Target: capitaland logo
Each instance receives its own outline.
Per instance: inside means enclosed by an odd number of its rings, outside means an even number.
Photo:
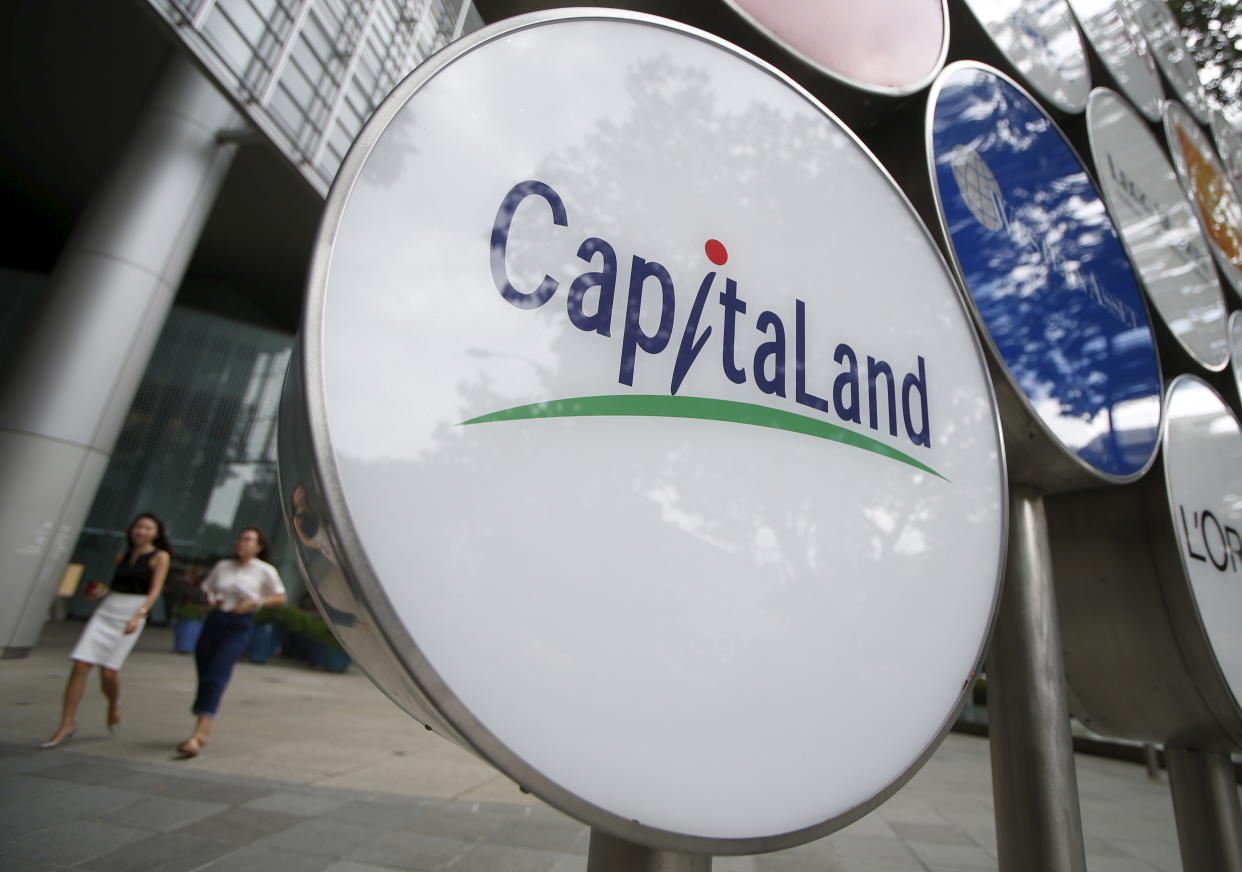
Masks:
[[[567,320],[576,328],[616,345],[616,382],[630,388],[640,368],[657,367],[668,375],[667,394],[619,393],[595,396],[552,399],[501,410],[461,422],[467,425],[538,418],[588,416],[646,416],[713,420],[778,429],[842,443],[899,461],[944,479],[939,473],[911,455],[860,430],[864,427],[906,440],[915,450],[932,448],[928,369],[924,356],[914,354],[912,370],[903,374],[885,359],[861,354],[845,341],[836,343],[833,354],[837,370],[817,377],[807,371],[808,305],[795,298],[789,311],[754,310],[736,280],[710,268],[700,281],[692,299],[679,304],[674,278],[662,263],[636,253],[626,260],[611,242],[592,235],[581,240],[576,255],[586,266],[578,276],[556,278],[546,273],[535,288],[517,288],[509,272],[507,253],[518,207],[530,198],[541,201],[547,209],[523,209],[522,223],[543,222],[569,230],[570,214],[562,195],[541,180],[526,180],[511,187],[498,207],[490,238],[490,270],[500,298],[518,310],[534,310],[553,304],[568,277],[569,283],[561,298]],[[690,372],[713,366],[738,393],[739,400],[689,396],[679,393]],[[728,263],[728,248],[720,240],[708,239],[703,250],[713,267],[722,268]],[[639,318],[648,294],[659,301],[659,322],[649,331]],[[747,390],[790,401],[788,410],[746,401]],[[810,415],[794,410],[800,407],[815,412]]]

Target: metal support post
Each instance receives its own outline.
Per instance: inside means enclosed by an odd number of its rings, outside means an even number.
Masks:
[[[1181,855],[1185,872],[1242,872],[1242,806],[1239,802],[1238,786],[1229,754],[1166,746],[1165,755],[1173,801]]]
[[[1149,778],[1156,779],[1159,777],[1159,757],[1157,749],[1155,745],[1149,742],[1144,744],[1143,748],[1144,758],[1147,773]]]
[[[712,860],[711,856],[659,850],[626,841],[604,833],[595,827],[590,830],[590,838],[587,865],[587,872],[710,872]]]
[[[1086,872],[1085,853],[1065,687],[1064,666],[1052,576],[1046,517],[1041,493],[1029,488],[1011,485],[1008,550],[1004,588],[987,662],[990,742],[1000,872]]]

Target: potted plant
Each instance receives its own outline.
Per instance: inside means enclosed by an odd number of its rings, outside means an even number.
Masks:
[[[253,629],[246,653],[247,658],[253,663],[267,663],[275,654],[281,642],[281,606],[260,609],[255,615]]]
[[[207,611],[205,606],[191,602],[183,602],[173,611],[174,650],[178,653],[190,653],[194,650],[203,626]]]
[[[312,647],[311,664],[333,672],[344,672],[349,666],[351,659],[347,652],[340,645],[325,621],[317,616],[312,619],[311,631]]]
[[[308,637],[312,616],[301,609],[293,606],[281,606],[276,612],[276,619],[280,624],[284,633],[282,648],[282,654],[286,657],[303,658],[307,657],[307,650],[309,643]]]

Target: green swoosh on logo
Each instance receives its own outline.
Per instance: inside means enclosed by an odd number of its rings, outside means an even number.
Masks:
[[[898,461],[948,481],[943,475],[901,451],[870,437],[831,423],[777,409],[741,402],[706,398],[651,395],[607,395],[554,400],[518,406],[469,419],[460,423],[466,425],[538,418],[592,416],[646,416],[714,420],[778,429],[842,443]]]

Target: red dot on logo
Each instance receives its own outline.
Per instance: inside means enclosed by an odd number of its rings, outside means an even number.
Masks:
[[[709,260],[716,265],[721,265],[725,264],[728,258],[728,253],[724,245],[719,241],[715,239],[709,239],[705,245],[705,252]]]

